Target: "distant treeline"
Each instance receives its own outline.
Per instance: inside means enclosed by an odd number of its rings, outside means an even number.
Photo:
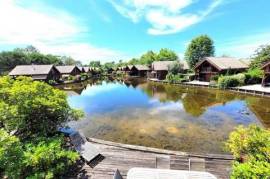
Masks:
[[[0,53],[0,74],[5,74],[11,70],[17,65],[21,65],[40,64],[40,65],[45,64],[66,65],[69,65],[78,64],[76,65],[82,64],[78,61],[76,61],[70,57],[62,56],[57,56],[49,54],[43,54],[39,52],[39,50],[32,46],[28,46],[25,48],[17,48],[12,51],[4,51]]]

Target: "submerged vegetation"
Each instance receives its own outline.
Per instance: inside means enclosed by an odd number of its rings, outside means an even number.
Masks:
[[[54,178],[65,173],[67,168],[76,162],[79,157],[77,153],[69,150],[65,145],[63,136],[59,135],[57,131],[58,127],[70,120],[77,120],[82,116],[82,112],[74,109],[70,108],[67,102],[67,97],[65,93],[52,87],[45,83],[34,81],[31,78],[21,77],[16,80],[14,80],[8,77],[0,77],[0,128],[0,177],[1,174],[10,178]]]

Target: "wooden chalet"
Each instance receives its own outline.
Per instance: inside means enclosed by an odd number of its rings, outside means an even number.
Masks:
[[[17,65],[9,74],[9,76],[16,78],[16,77],[21,76],[25,76],[32,77],[33,80],[39,80],[48,82],[48,81],[52,80],[57,81],[59,80],[61,75],[57,68],[53,65]]]
[[[146,65],[135,65],[131,68],[130,73],[131,76],[145,77],[147,76],[147,72],[151,71],[150,70],[150,68]]]
[[[155,61],[154,63],[153,61],[151,68],[152,72],[148,74],[148,77],[151,78],[155,78],[159,80],[165,80],[167,73],[168,75],[169,67],[176,63],[180,63],[182,66],[182,73],[186,73],[189,69],[189,67],[186,61]]]
[[[88,67],[83,67],[83,68],[86,74],[87,73],[91,73],[90,68]]]
[[[201,81],[205,81],[209,82],[210,81],[212,76],[229,73],[232,74],[234,74],[239,73],[244,71],[248,68],[249,64],[249,61],[245,60],[237,59],[229,57],[206,57],[201,61],[197,63],[194,69],[195,69],[195,79]]]
[[[81,74],[81,70],[76,66],[74,65],[72,66],[56,66],[56,67],[60,73],[61,75],[61,77],[73,76],[77,76]]]
[[[264,72],[264,76],[262,80],[262,86],[269,86],[270,84],[270,61],[269,61],[263,65],[262,69]]]
[[[84,67],[77,67],[80,69],[81,73],[85,73],[85,71]]]

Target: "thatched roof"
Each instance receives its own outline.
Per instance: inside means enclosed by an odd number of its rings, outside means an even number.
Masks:
[[[45,75],[49,74],[49,73],[54,66],[52,65],[19,65],[15,67],[9,74],[11,76],[21,76],[26,75],[24,76],[41,75]]]
[[[69,74],[75,69],[73,68],[77,68],[81,71],[78,67],[74,65],[69,65],[71,66],[56,66],[56,67],[61,74]]]
[[[134,65],[133,68],[134,66],[137,70],[142,71],[147,71],[151,69],[147,66],[145,65]]]
[[[197,68],[206,61],[214,66],[219,70],[237,69],[244,69],[248,68],[249,64],[249,61],[247,60],[243,60],[230,57],[207,57],[203,60],[201,61],[196,64],[195,69]]]

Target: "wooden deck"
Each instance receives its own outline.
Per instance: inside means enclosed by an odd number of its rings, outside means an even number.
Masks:
[[[128,145],[111,142],[95,139],[90,138],[89,141],[93,144],[99,149],[101,153],[104,158],[96,162],[95,166],[91,167],[85,163],[76,178],[106,179],[112,179],[114,173],[117,168],[125,179],[128,171],[128,170],[134,167],[156,168],[163,169],[187,170],[200,171],[204,171],[209,172],[222,179],[229,178],[229,174],[231,169],[231,163],[233,159],[231,155],[202,155],[190,154],[183,152],[171,151],[140,146]]]

